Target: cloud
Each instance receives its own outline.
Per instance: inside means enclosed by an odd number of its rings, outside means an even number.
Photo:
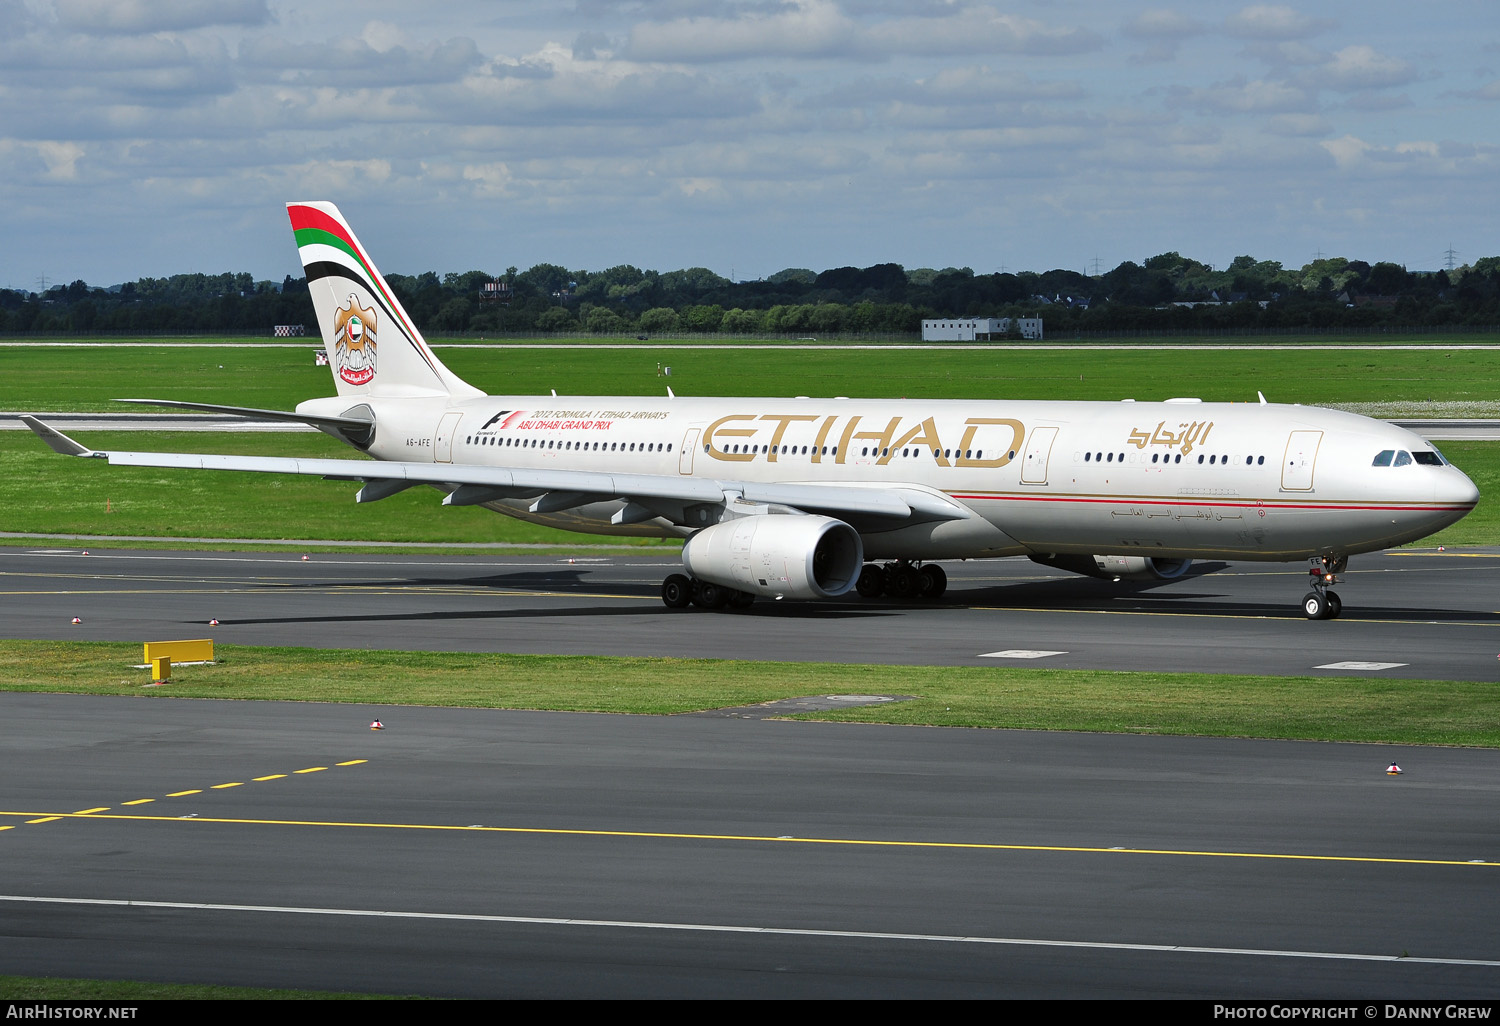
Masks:
[[[1087,28],[1054,26],[980,6],[948,6],[929,17],[896,17],[867,23],[850,17],[832,0],[795,0],[787,5],[736,10],[732,16],[689,17],[637,24],[632,28],[623,54],[633,60],[690,63],[767,58],[849,57],[859,59],[883,59],[896,55],[944,55],[982,53],[1056,55],[1089,52],[1103,47],[1102,37]]]
[[[1207,114],[1241,113],[1294,113],[1307,112],[1315,106],[1315,99],[1305,90],[1289,83],[1264,79],[1250,80],[1239,78],[1202,88],[1175,87],[1168,93],[1168,104],[1173,107],[1194,109]]]
[[[1455,94],[1464,98],[1485,101],[1495,101],[1500,100],[1500,78],[1488,82],[1474,90],[1461,91]]]
[[[1288,137],[1319,137],[1327,135],[1333,131],[1333,124],[1321,114],[1289,114],[1272,115],[1262,126],[1264,131],[1271,134]]]
[[[1316,19],[1300,13],[1289,7],[1274,5],[1254,5],[1242,9],[1227,19],[1226,28],[1231,35],[1244,39],[1281,42],[1302,39],[1318,34],[1332,27],[1333,23],[1324,19]]]
[[[1500,146],[1423,140],[1404,141],[1389,146],[1373,144],[1351,134],[1319,143],[1334,159],[1341,170],[1371,173],[1383,176],[1398,176],[1407,181],[1436,177],[1492,177],[1500,160]]]
[[[408,47],[388,43],[376,25],[376,32],[318,43],[300,43],[270,36],[261,36],[243,43],[239,56],[239,67],[251,78],[294,84],[351,87],[379,87],[455,81],[482,63],[482,57],[472,39],[458,38]],[[381,50],[368,41],[367,36],[372,35],[386,46]]]
[[[1145,42],[1147,48],[1136,58],[1149,62],[1163,62],[1175,58],[1181,44],[1188,39],[1205,34],[1208,27],[1191,17],[1171,9],[1154,9],[1140,13],[1128,21],[1123,28],[1125,36]]]
[[[93,35],[138,34],[168,31],[184,31],[214,26],[237,25],[263,25],[271,20],[266,0],[53,0],[59,24],[67,30]]]
[[[1039,82],[1016,70],[995,70],[987,66],[945,68],[932,75],[921,78],[890,78],[875,80],[857,80],[809,98],[805,105],[810,108],[859,107],[895,102],[926,106],[953,106],[960,107],[1041,100],[1072,100],[1086,95],[1077,81]]]
[[[0,42],[0,85],[33,94],[25,105],[14,106],[8,119],[13,126],[37,113],[58,123],[76,123],[92,119],[99,109],[121,105],[144,105],[158,108],[194,104],[231,92],[237,86],[232,65],[221,42],[213,38],[158,35],[137,37],[91,37],[67,35],[38,42],[36,35]]]
[[[828,0],[802,0],[794,5],[768,10],[751,10],[732,17],[713,16],[680,18],[664,22],[646,22],[633,27],[625,53],[632,59],[650,61],[697,62],[740,59],[759,56],[808,56],[850,51],[858,31],[856,24]]]
[[[1383,54],[1366,45],[1351,45],[1336,52],[1317,74],[1318,81],[1329,88],[1349,91],[1373,88],[1383,88],[1411,83],[1417,77],[1414,68],[1404,60]]]

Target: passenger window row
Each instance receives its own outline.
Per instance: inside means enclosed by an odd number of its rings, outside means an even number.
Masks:
[[[1086,463],[1126,463],[1126,454],[1122,452],[1118,454],[1099,452],[1094,453],[1084,452],[1081,459]],[[1231,462],[1230,455],[1212,454],[1199,454],[1196,461],[1198,465],[1212,465],[1228,466]],[[1150,463],[1154,465],[1180,465],[1183,461],[1182,454],[1168,454],[1152,453]],[[1246,455],[1242,466],[1264,466],[1265,456]],[[1239,456],[1234,457],[1235,465],[1239,465]],[[1144,454],[1141,454],[1140,463],[1145,464]]]
[[[662,443],[656,442],[638,443],[587,441],[576,441],[565,439],[524,438],[470,435],[466,437],[466,443],[493,446],[548,449],[549,450],[602,452],[639,452],[648,453],[672,451],[672,443]]]
[[[920,447],[904,447],[895,452],[889,447],[877,447],[865,446],[860,449],[859,456],[871,458],[911,458],[925,454],[926,450]],[[838,446],[800,446],[782,444],[777,451],[777,455],[807,455],[811,453],[821,456],[838,456]],[[741,444],[735,443],[720,451],[730,455],[748,454],[753,455],[769,454],[774,447],[766,444]],[[932,449],[933,458],[983,459],[983,449],[955,450],[951,449]],[[704,443],[704,452],[712,452],[711,443]],[[1008,455],[1009,460],[1015,458],[1016,452],[1012,449]]]

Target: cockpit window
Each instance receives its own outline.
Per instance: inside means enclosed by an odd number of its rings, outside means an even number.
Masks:
[[[1394,455],[1394,450],[1383,450],[1376,455],[1372,463],[1373,467],[1387,467],[1391,466]]]
[[[1407,466],[1412,464],[1412,459],[1411,454],[1404,450],[1397,453],[1393,465],[1397,467]]]
[[[1430,466],[1440,466],[1444,464],[1441,455],[1435,451],[1431,452],[1425,451],[1415,451],[1412,455],[1416,462],[1421,465]]]

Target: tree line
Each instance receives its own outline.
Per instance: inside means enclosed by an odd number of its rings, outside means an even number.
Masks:
[[[788,268],[758,281],[733,282],[703,267],[661,272],[622,265],[595,272],[541,263],[523,271],[388,275],[388,281],[417,323],[434,336],[493,335],[539,332],[561,334],[720,334],[742,336],[916,335],[926,318],[1042,316],[1049,336],[1120,331],[1326,330],[1500,325],[1500,257],[1487,257],[1451,271],[1412,272],[1395,263],[1325,258],[1296,269],[1242,255],[1221,271],[1172,251],[1091,276],[1068,270],[979,274],[966,267],[906,269],[893,263],[823,270]],[[186,333],[270,335],[275,325],[316,323],[304,278],[256,282],[247,272],[146,278],[105,289],[77,281],[38,292],[0,289],[0,332],[11,334]]]

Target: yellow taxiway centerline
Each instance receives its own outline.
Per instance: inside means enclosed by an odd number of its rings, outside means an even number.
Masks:
[[[0,810],[0,817],[45,817],[26,820],[31,823],[70,818],[156,822],[267,826],[292,826],[526,835],[784,844],[973,851],[1041,852],[1079,854],[1139,855],[1399,865],[1482,866],[1498,867],[1500,862],[1473,860],[1195,850],[1185,849],[1020,844],[755,835],[494,826],[302,820],[253,819],[198,816],[188,820],[177,816],[153,816],[118,814],[57,814]]]

